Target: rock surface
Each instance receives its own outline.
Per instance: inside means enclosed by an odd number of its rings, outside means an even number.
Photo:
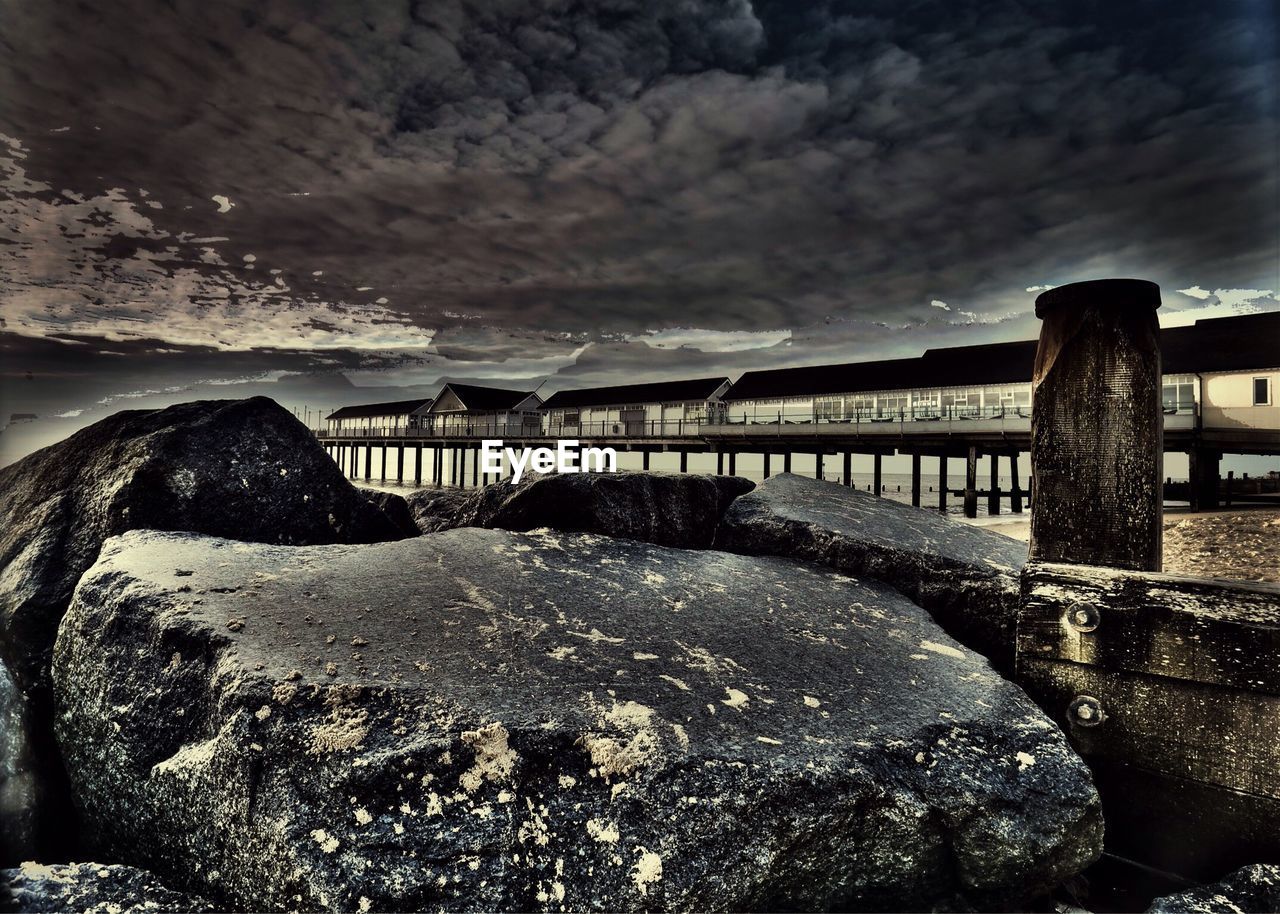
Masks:
[[[615,474],[593,473],[530,475],[517,484],[505,480],[471,492],[462,499],[444,496],[438,491],[417,492],[410,496],[410,504],[423,531],[469,526],[525,531],[546,527],[566,532],[585,532],[632,539],[680,548],[710,548],[719,521],[733,499],[754,488],[750,480],[729,476],[624,472]]]
[[[0,912],[83,912],[87,914],[128,914],[151,911],[185,914],[218,910],[203,898],[175,891],[165,886],[152,874],[127,866],[86,863],[57,864],[46,866],[28,862],[17,868],[0,870]]]
[[[1280,866],[1269,864],[1257,864],[1237,870],[1218,883],[1200,887],[1181,893],[1157,898],[1148,909],[1148,914],[1272,914],[1280,910]]]
[[[413,514],[404,496],[393,492],[358,487],[358,491],[365,495],[377,508],[385,514],[397,528],[403,537],[410,537],[420,535],[420,531]]]
[[[919,608],[891,589],[785,560],[672,549],[593,536],[460,529],[395,543],[291,549],[140,530],[109,541],[81,584],[60,631],[54,660],[59,742],[99,848],[224,903],[255,909],[911,909],[952,902],[1015,906],[1079,871],[1101,851],[1101,818],[1089,774],[1056,727],[981,658],[961,649]]]
[[[119,412],[0,471],[0,654],[25,690],[42,683],[58,623],[81,574],[93,563],[105,538],[132,529],[187,530],[251,541],[296,544],[368,542],[398,539],[406,535],[347,481],[306,427],[271,399],[259,397],[240,401],[199,401],[157,410]]]
[[[473,525],[466,522],[468,513],[476,492],[456,489],[422,489],[413,492],[406,496],[406,501],[418,529],[424,534]]]
[[[744,554],[785,556],[825,564],[838,570],[891,584],[925,608],[955,639],[988,657],[1001,671],[1012,671],[1020,587],[1018,577],[1027,557],[1024,543],[938,515],[839,485],[780,473],[731,504],[717,533],[716,548]]]
[[[16,862],[35,845],[37,806],[37,787],[29,738],[29,723],[27,719],[27,701],[0,658],[0,867]]]

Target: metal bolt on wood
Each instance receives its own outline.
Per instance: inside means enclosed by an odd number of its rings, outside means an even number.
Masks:
[[[1094,631],[1100,626],[1100,613],[1095,607],[1082,603],[1075,603],[1070,606],[1066,615],[1068,624],[1075,631],[1085,633]]]
[[[1084,727],[1095,727],[1103,723],[1107,716],[1098,699],[1087,695],[1080,695],[1073,700],[1068,709],[1068,718],[1073,724]]]

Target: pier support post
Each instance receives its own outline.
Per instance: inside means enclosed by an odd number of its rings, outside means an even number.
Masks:
[[[1031,441],[1034,495],[1031,513],[1030,560],[1108,566],[1147,571],[1160,571],[1162,554],[1162,443],[1161,366],[1157,309],[1161,304],[1158,285],[1141,280],[1110,279],[1069,284],[1044,292],[1036,300],[1036,315],[1043,321],[1034,367]]]
[[[728,474],[732,476],[736,475],[736,460],[737,452],[731,449],[728,453]]]
[[[789,451],[784,452],[783,473],[791,473],[791,452]]]
[[[822,451],[817,451],[815,454],[815,479],[819,480],[823,480],[823,471],[824,455]]]
[[[844,487],[852,487],[852,452],[846,451],[843,456],[843,474],[842,479]]]
[[[724,475],[724,451],[718,448],[716,452],[717,470],[716,469],[717,475]]]
[[[371,480],[372,476],[372,443],[365,445],[365,477],[366,481]]]
[[[1022,494],[1019,481],[1018,457],[1018,453],[1016,450],[1009,458],[1010,462],[1011,480],[1012,489],[1011,494],[1011,511],[1019,514],[1023,512]]]
[[[770,475],[770,470],[771,454],[766,451],[762,454],[763,460],[763,474],[762,472],[763,479],[768,479]]]
[[[480,475],[480,448],[473,448],[471,452],[472,454],[472,479],[474,488],[481,486]]]
[[[422,467],[424,452],[424,447],[420,444],[415,447],[415,471],[414,482],[415,488],[422,488]]]
[[[947,490],[948,484],[947,461],[947,457],[943,455],[939,457],[939,499],[938,508],[939,512],[945,514],[947,510]]]
[[[920,507],[921,503],[921,456],[918,454],[912,454],[912,464],[911,503],[913,507]]]
[[[1001,514],[999,480],[998,475],[999,455],[992,452],[989,456],[989,470],[988,515],[997,515]]]
[[[963,507],[965,518],[977,518],[977,495],[976,484],[977,462],[977,447],[969,446],[966,463],[965,484],[963,500]]]
[[[385,483],[387,479],[387,468],[389,453],[389,446],[384,442],[380,447],[380,482]]]
[[[650,450],[646,448],[642,450],[642,468],[647,473],[650,469]]]
[[[679,454],[679,471],[683,474],[688,472],[688,452],[682,449]]]
[[[404,480],[404,463],[405,445],[402,443],[397,446],[397,482],[402,484]]]
[[[1204,449],[1194,449],[1188,453],[1189,479],[1189,498],[1192,511],[1199,511],[1218,507],[1219,502],[1218,495],[1221,454]]]
[[[875,497],[882,497],[882,455],[878,453],[873,455],[873,484]]]

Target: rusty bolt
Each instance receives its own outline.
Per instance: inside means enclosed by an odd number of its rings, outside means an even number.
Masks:
[[[1084,727],[1092,727],[1100,725],[1107,717],[1099,700],[1094,697],[1086,695],[1079,695],[1071,703],[1068,710],[1068,718],[1071,723]]]
[[[1074,630],[1082,633],[1091,632],[1097,629],[1100,623],[1100,614],[1096,607],[1084,603],[1076,602],[1069,607],[1066,613],[1066,622]]]

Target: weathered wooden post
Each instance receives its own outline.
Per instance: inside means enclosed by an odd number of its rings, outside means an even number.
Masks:
[[[1011,512],[1020,514],[1023,511],[1022,494],[1019,483],[1018,462],[1018,452],[1014,451],[1010,456],[1011,484]]]
[[[1032,504],[1030,560],[1109,566],[1138,570],[1161,569],[1162,497],[1160,485],[1162,460],[1161,366],[1156,311],[1161,302],[1157,284],[1128,278],[1071,283],[1042,293],[1036,300],[1036,315],[1043,321],[1033,374],[1032,457],[1035,498]]]
[[[763,464],[762,479],[768,479],[771,471],[770,460],[771,455],[768,451],[764,451],[762,456],[763,458]]]
[[[1000,498],[1001,494],[999,486],[998,471],[999,456],[993,453],[989,455],[989,486],[987,496],[987,507],[989,515],[998,515],[1000,511]]]
[[[921,456],[918,452],[911,455],[911,474],[912,478],[911,485],[911,503],[913,507],[920,507],[921,503]]]
[[[873,455],[873,479],[874,495],[878,498],[882,496],[882,456],[879,452]]]
[[[967,453],[965,483],[963,498],[963,506],[964,516],[968,518],[977,518],[977,485],[976,481],[978,452],[976,447],[970,446]]]
[[[736,475],[736,457],[737,453],[736,450],[731,449],[728,453],[728,475],[732,476]]]
[[[947,488],[948,484],[947,463],[947,455],[940,455],[939,460],[939,498],[938,509],[941,513],[945,514],[947,510]]]
[[[823,471],[824,455],[823,451],[819,450],[815,452],[815,480],[822,480],[824,473]]]
[[[843,469],[842,480],[845,487],[852,487],[852,452],[845,451],[843,457]]]

